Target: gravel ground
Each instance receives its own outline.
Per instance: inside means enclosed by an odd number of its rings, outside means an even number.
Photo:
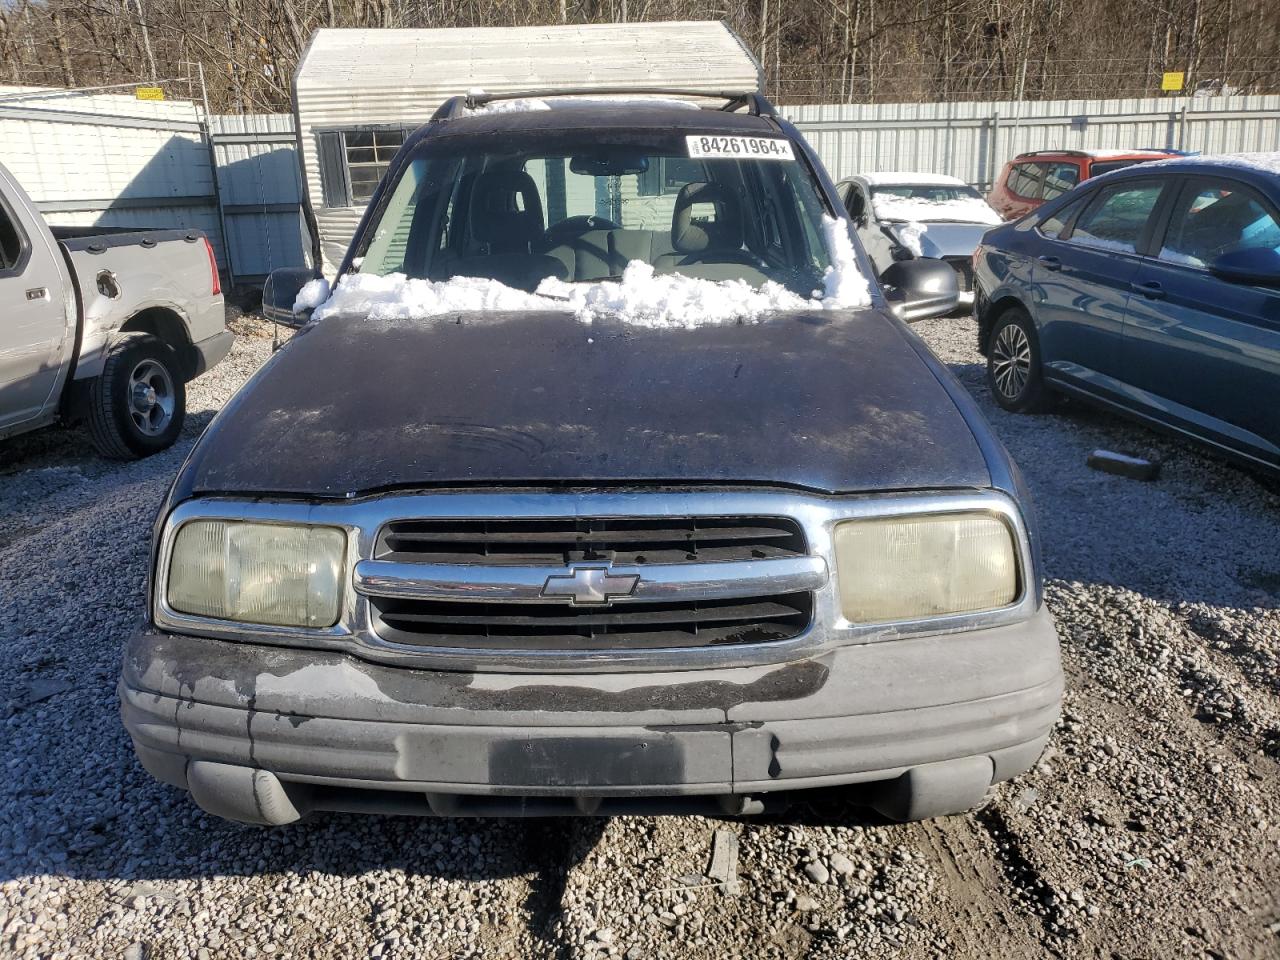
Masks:
[[[1014,418],[990,403],[968,319],[922,323],[917,329],[974,393],[1026,474],[1040,510],[1050,604],[1061,631],[1068,685],[1063,721],[1037,771],[1001,788],[977,814],[905,827],[871,820],[840,804],[810,805],[764,822],[682,818],[462,822],[337,816],[271,831],[217,821],[140,770],[118,721],[114,686],[122,644],[140,616],[149,530],[160,498],[200,429],[271,350],[260,324],[237,320],[238,344],[229,360],[191,386],[189,426],[175,450],[126,466],[96,460],[72,431],[52,430],[0,443],[0,694],[6,703],[0,831],[0,953],[16,957],[627,957],[1114,957],[1277,957],[1280,953],[1280,576],[1279,498],[1248,475],[1107,415],[1071,407],[1053,416]],[[1147,484],[1090,471],[1084,460],[1095,446],[1161,459],[1162,478]],[[737,890],[706,878],[716,831],[739,845]]]

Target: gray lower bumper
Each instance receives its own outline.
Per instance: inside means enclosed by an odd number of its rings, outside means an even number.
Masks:
[[[193,376],[199,376],[211,369],[223,360],[230,352],[234,343],[234,334],[227,329],[214,336],[198,342],[194,345],[196,356],[196,364]]]
[[[1027,623],[968,633],[848,646],[811,660],[778,666],[685,672],[571,675],[451,674],[370,664],[349,656],[146,632],[131,641],[119,689],[123,719],[144,765],[158,778],[191,790],[203,806],[221,815],[264,822],[287,822],[310,809],[370,809],[430,813],[609,812],[634,806],[638,798],[701,798],[729,811],[751,812],[750,798],[814,787],[875,783],[870,802],[886,812],[906,818],[958,811],[976,803],[991,783],[1019,774],[1035,762],[1058,715],[1062,686],[1056,635],[1044,611]]]

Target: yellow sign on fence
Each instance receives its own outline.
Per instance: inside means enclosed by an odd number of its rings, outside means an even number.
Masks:
[[[1184,72],[1164,72],[1162,76],[1161,90],[1166,92],[1171,91],[1180,91],[1184,88],[1185,76]]]
[[[165,97],[163,89],[159,87],[139,87],[135,89],[135,95],[137,100],[163,101]]]

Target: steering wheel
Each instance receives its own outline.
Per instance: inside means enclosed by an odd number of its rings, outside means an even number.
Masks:
[[[564,219],[549,227],[545,232],[545,236],[549,238],[566,234],[579,234],[595,230],[615,230],[622,229],[619,225],[607,219],[593,215],[578,215]]]

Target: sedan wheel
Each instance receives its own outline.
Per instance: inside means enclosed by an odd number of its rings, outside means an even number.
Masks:
[[[1032,321],[1022,309],[1015,307],[1007,310],[998,317],[989,342],[987,370],[988,384],[996,400],[1003,408],[1015,412],[1034,412],[1045,409],[1049,396],[1043,381],[1039,344]]]
[[[997,390],[1003,398],[1009,401],[1015,401],[1025,388],[1030,375],[1031,363],[1031,347],[1026,333],[1017,324],[1008,324],[1002,328],[991,348],[991,361],[993,377]]]

